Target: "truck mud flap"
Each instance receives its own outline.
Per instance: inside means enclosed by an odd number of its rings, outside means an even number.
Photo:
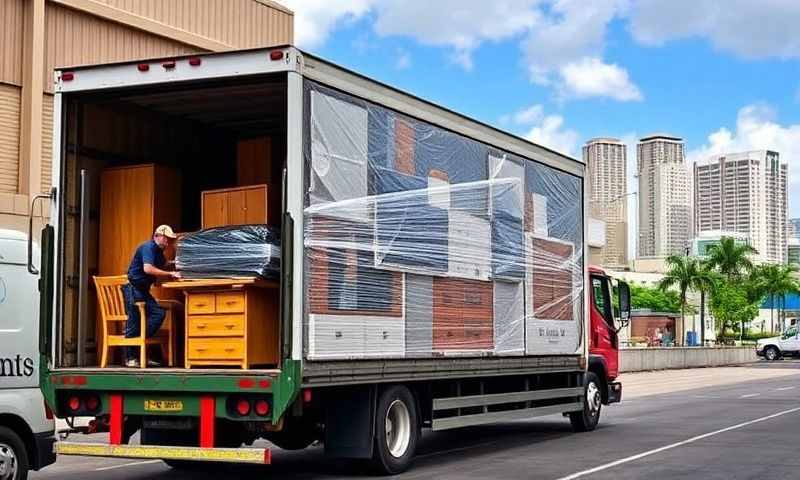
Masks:
[[[355,386],[327,390],[324,395],[325,413],[325,452],[327,456],[338,458],[371,458],[373,453],[374,423],[374,416],[377,393],[375,386]]]

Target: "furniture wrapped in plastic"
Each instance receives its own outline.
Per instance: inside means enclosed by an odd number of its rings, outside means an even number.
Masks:
[[[306,358],[310,360],[571,354],[582,351],[584,276],[583,184],[580,178],[542,163],[538,158],[526,158],[318,84],[305,81],[304,158],[309,176],[304,193],[304,269]]]
[[[211,228],[183,235],[177,242],[176,257],[176,268],[186,278],[192,279],[201,278],[224,278],[247,277],[278,278],[280,271],[280,231],[267,225],[253,224]]]

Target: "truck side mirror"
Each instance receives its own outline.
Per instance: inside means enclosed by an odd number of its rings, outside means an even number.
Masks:
[[[631,313],[630,290],[629,285],[625,282],[620,281],[618,284],[618,294],[619,304],[620,320],[623,327],[629,325]]]

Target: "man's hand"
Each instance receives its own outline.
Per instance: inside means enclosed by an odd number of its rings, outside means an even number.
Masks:
[[[172,271],[174,272],[170,272],[173,279],[181,279],[182,277],[181,273],[176,271]]]

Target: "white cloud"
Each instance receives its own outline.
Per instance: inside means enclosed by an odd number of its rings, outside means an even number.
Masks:
[[[323,44],[331,32],[338,24],[360,18],[368,12],[374,0],[338,0],[334,1],[318,0],[276,0],[280,3],[294,11],[294,28],[295,44],[305,48],[311,48]]]
[[[789,208],[791,216],[800,216],[800,124],[782,125],[776,121],[776,112],[769,106],[765,104],[751,104],[740,109],[737,116],[736,127],[734,131],[722,127],[708,136],[706,144],[687,153],[687,160],[691,163],[695,161],[708,159],[710,156],[725,153],[767,149],[779,152],[781,159],[789,163]]]
[[[408,69],[411,65],[412,61],[411,60],[411,56],[409,52],[403,49],[398,49],[397,54],[398,54],[397,58],[395,62],[395,68],[399,70],[403,70]]]
[[[707,38],[718,49],[731,52],[746,58],[800,58],[800,31],[797,27],[800,22],[800,3],[796,0],[669,0],[637,0],[630,9],[630,29],[636,41],[648,45],[660,46],[671,40],[695,37]]]
[[[468,70],[473,68],[472,53],[483,42],[504,40],[523,33],[537,22],[539,11],[535,8],[542,0],[496,0],[489,2],[482,0],[438,0],[425,3],[424,8],[420,5],[416,8],[411,7],[407,0],[384,0],[375,4],[375,32],[381,36],[408,36],[425,45],[451,48],[451,61]]]
[[[523,136],[529,140],[550,149],[572,156],[577,156],[579,135],[576,131],[564,127],[564,119],[561,115],[553,114],[545,114],[543,105],[535,104],[510,115],[506,115],[501,118],[501,123],[506,123],[510,121],[526,130]]]
[[[449,61],[468,71],[474,68],[473,53],[483,44],[513,39],[519,41],[531,80],[540,84],[553,86],[563,99],[569,98],[606,97],[624,101],[640,99],[641,94],[621,65],[604,63],[602,58],[608,22],[627,11],[627,0],[495,0],[440,0],[425,3],[424,8],[412,8],[407,0],[339,0],[331,3],[321,0],[280,0],[295,11],[295,38],[300,46],[313,47],[322,44],[337,26],[366,17],[372,21],[374,34],[380,37],[409,37],[423,45],[447,48]],[[365,50],[359,39],[355,47],[361,51]],[[590,79],[579,78],[584,73],[591,75]]]
[[[559,70],[562,82],[559,92],[563,98],[607,97],[620,101],[641,101],[643,97],[639,89],[630,79],[626,70],[615,64],[605,64],[598,58],[586,57],[577,61],[563,65]]]

